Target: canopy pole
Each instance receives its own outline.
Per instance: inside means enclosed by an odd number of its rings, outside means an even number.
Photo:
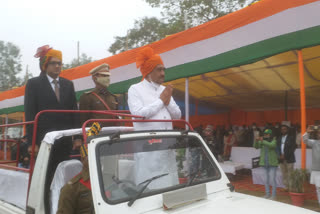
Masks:
[[[188,123],[189,121],[189,80],[187,77],[185,80],[185,119]],[[187,125],[186,128],[188,128]]]
[[[285,121],[289,120],[288,119],[288,92],[286,89],[285,94],[285,101],[284,105],[285,109]]]
[[[7,160],[7,141],[5,141],[4,144],[4,160]],[[5,135],[4,139],[7,140],[8,131],[8,127],[5,127]],[[8,122],[8,114],[6,114],[5,123],[7,126]]]
[[[306,108],[305,93],[304,74],[303,56],[301,50],[298,50],[298,56],[299,70],[300,88],[300,92],[301,118],[301,168],[304,169],[305,169],[306,165],[306,146],[303,141],[302,138],[303,135],[306,131]]]
[[[187,77],[185,80],[185,119],[188,123],[189,121],[189,80]],[[189,29],[188,28],[188,22],[187,17],[188,19],[187,14],[185,10],[184,16],[185,30]],[[190,127],[186,126],[186,130],[187,129]]]
[[[26,125],[23,125],[23,136],[27,135],[26,134]],[[25,120],[25,112],[23,112],[23,122],[27,122]]]

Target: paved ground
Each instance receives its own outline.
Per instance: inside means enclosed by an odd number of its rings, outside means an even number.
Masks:
[[[236,192],[239,192],[259,197],[263,197],[265,193],[264,192],[264,186],[262,185],[256,185],[252,183],[252,179],[250,174],[236,174],[238,175],[231,177],[231,182],[235,187]],[[320,207],[317,200],[316,192],[314,186],[315,185],[309,185],[307,188],[305,198],[304,208],[320,212]],[[281,188],[277,188],[277,196],[276,201],[282,202],[284,203],[291,204],[291,200],[288,192],[286,192]]]

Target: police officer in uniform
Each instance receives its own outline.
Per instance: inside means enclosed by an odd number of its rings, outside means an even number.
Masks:
[[[88,153],[87,144],[82,144],[80,149],[81,159],[83,166],[81,173],[77,175],[73,178],[61,189],[60,194],[57,214],[94,214],[94,208],[92,195],[91,190],[91,186],[89,174]],[[93,124],[87,134],[87,136],[97,135],[101,129],[100,123],[93,123]]]
[[[92,196],[91,189],[88,164],[87,150],[86,145],[81,145],[81,159],[83,164],[83,168],[80,174],[71,179],[61,190],[60,195],[57,214],[76,214],[80,213],[85,214],[89,214],[94,213],[94,209]]]
[[[110,79],[109,64],[104,63],[92,69],[89,73],[92,75],[92,79],[96,85],[94,89],[85,93],[81,95],[80,100],[80,110],[97,110],[101,111],[110,110],[117,110],[118,106],[117,97],[108,91],[108,87],[110,83]],[[85,113],[81,113],[80,119],[82,123],[89,119],[115,119],[115,117],[113,116],[101,114]],[[111,126],[115,125],[115,123],[103,123],[103,126]]]

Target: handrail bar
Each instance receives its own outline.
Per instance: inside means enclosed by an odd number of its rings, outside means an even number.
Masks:
[[[142,119],[144,120],[138,119],[92,119],[85,121],[82,126],[82,130],[84,142],[86,143],[87,138],[86,133],[86,126],[88,123],[95,122],[174,122],[185,123],[189,128],[192,132],[194,130],[189,122],[186,121],[181,119],[166,120],[160,119]]]

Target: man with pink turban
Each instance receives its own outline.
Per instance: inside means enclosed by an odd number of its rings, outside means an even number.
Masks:
[[[62,69],[62,52],[49,47],[48,44],[37,49],[36,58],[39,58],[39,64],[41,72],[39,76],[28,80],[25,90],[24,103],[24,108],[26,121],[33,121],[38,112],[49,109],[54,110],[77,110],[77,104],[73,82],[71,81],[59,76]],[[47,132],[74,128],[78,123],[75,114],[67,113],[64,114],[60,113],[44,113],[39,117],[37,131],[38,129],[36,143],[39,145]],[[30,144],[32,139],[33,128],[30,124],[27,128],[28,143]]]

